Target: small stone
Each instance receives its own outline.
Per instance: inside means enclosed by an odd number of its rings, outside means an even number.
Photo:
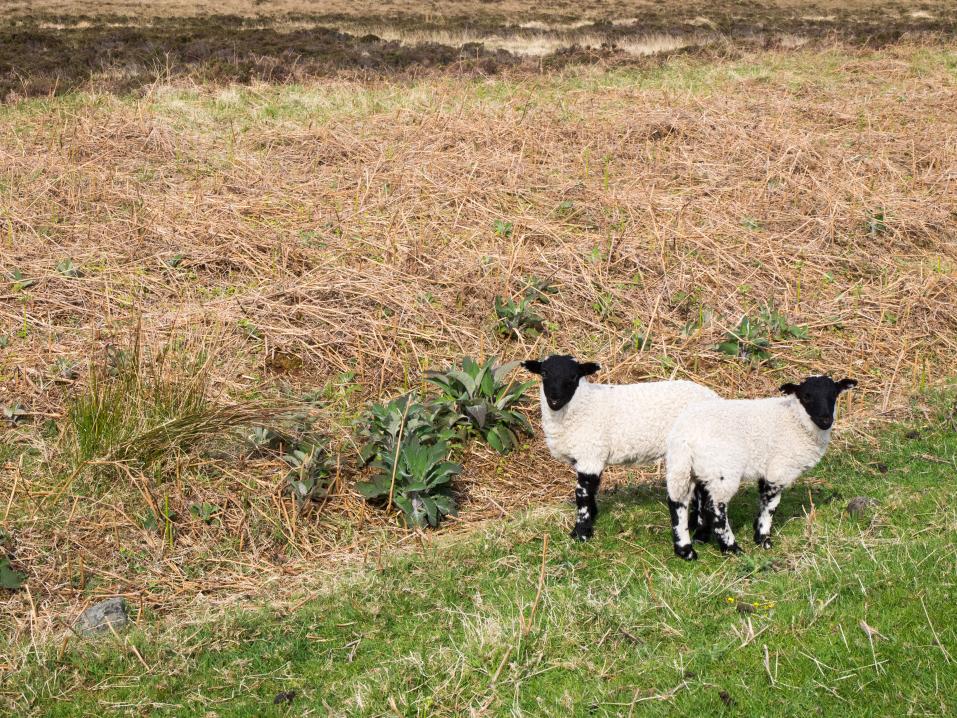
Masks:
[[[876,463],[875,467],[879,473],[884,474],[888,472],[889,468],[886,464],[882,463]]]
[[[736,608],[739,613],[746,614],[756,613],[756,608],[751,604],[744,602],[737,602]]]
[[[109,631],[111,627],[116,631],[126,626],[129,621],[125,599],[121,597],[112,597],[89,607],[78,617],[75,627],[79,632],[88,634]]]
[[[859,516],[865,513],[871,508],[878,505],[878,501],[872,498],[863,496],[858,496],[850,500],[846,508],[847,513],[852,516]]]
[[[905,438],[913,440],[920,438],[920,432],[917,430],[910,430],[905,433]]]
[[[719,696],[722,701],[725,705],[729,707],[733,705],[734,701],[728,692],[724,690],[719,690]]]

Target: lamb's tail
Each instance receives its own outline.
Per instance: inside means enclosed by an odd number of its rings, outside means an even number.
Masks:
[[[669,499],[686,505],[691,499],[694,489],[692,458],[690,447],[684,439],[670,439],[667,444],[666,461],[666,480]]]

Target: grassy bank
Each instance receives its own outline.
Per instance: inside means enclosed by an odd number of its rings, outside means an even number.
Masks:
[[[596,540],[580,546],[565,536],[572,513],[568,506],[539,510],[521,519],[492,524],[465,537],[441,539],[400,558],[369,557],[366,567],[282,613],[260,607],[210,622],[199,618],[143,625],[128,635],[34,647],[25,669],[2,680],[2,702],[17,715],[76,716],[91,714],[205,716],[292,715],[574,715],[948,715],[957,710],[957,615],[954,611],[957,520],[952,500],[957,443],[950,414],[939,404],[919,422],[844,451],[835,450],[785,497],[778,515],[774,549],[725,560],[713,546],[704,550],[692,566],[672,558],[661,487],[631,487],[606,498]],[[756,497],[751,489],[733,506],[733,524],[746,535]],[[872,496],[880,503],[859,518],[845,513],[849,497]]]

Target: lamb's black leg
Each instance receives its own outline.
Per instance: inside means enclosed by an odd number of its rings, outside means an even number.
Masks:
[[[693,501],[697,504],[698,508],[696,522],[689,524],[696,527],[693,538],[694,541],[703,542],[708,542],[713,531],[714,519],[714,508],[710,496],[700,483],[695,486],[695,497]]]
[[[694,492],[688,506],[688,526],[690,531],[695,531],[700,522],[700,514],[701,508],[699,487],[696,483]]]
[[[594,529],[594,523],[598,515],[598,508],[596,498],[600,481],[600,474],[589,474],[578,472],[577,476],[578,484],[576,488],[576,495],[577,517],[576,524],[570,535],[577,540],[584,541],[592,537]]]
[[[758,481],[759,497],[759,510],[754,522],[754,540],[757,545],[769,550],[772,546],[770,534],[772,519],[781,498],[782,489],[771,485],[763,478]]]
[[[689,532],[689,505],[693,498],[687,502],[676,501],[668,497],[668,503],[671,520],[675,555],[690,562],[697,559],[697,555],[693,547]]]
[[[730,526],[727,515],[727,504],[723,502],[716,502],[709,496],[708,498],[714,510],[714,532],[717,538],[722,553],[732,553],[737,554],[742,552],[736,541]]]

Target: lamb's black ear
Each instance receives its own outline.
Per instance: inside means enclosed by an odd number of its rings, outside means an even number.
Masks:
[[[580,364],[578,373],[580,377],[588,376],[593,374],[600,370],[600,365],[594,362],[585,362],[587,363]]]
[[[780,391],[785,394],[794,394],[799,390],[799,386],[792,383],[786,383],[779,387]]]
[[[522,366],[528,371],[535,374],[541,374],[542,362],[535,360],[527,360],[522,362]]]
[[[837,383],[839,388],[842,392],[857,386],[858,383],[855,379],[845,378],[838,382]]]

